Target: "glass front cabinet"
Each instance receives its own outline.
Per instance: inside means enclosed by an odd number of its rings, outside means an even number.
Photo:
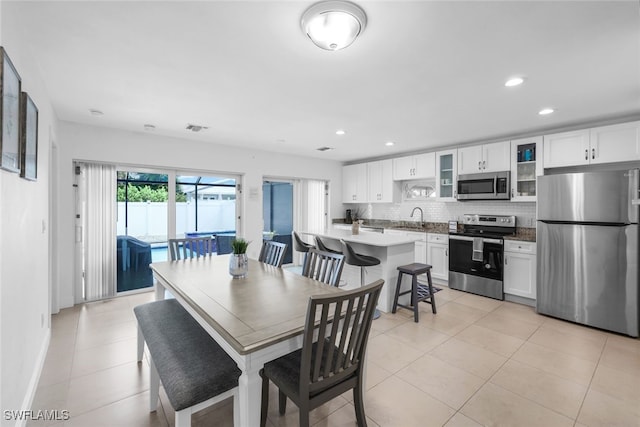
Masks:
[[[440,201],[455,201],[457,194],[457,150],[448,150],[436,152],[436,166],[437,190],[437,196]]]
[[[537,176],[543,175],[542,152],[542,136],[539,136],[511,141],[511,201],[530,201],[535,202],[537,197],[537,187],[536,180]]]

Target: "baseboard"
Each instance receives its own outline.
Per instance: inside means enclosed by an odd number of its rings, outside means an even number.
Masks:
[[[533,307],[535,308],[536,306],[536,301],[537,300],[528,298],[510,294],[505,294],[505,301],[513,302],[516,303]]]
[[[34,370],[27,389],[22,405],[22,413],[25,413],[31,409],[40,378],[44,365],[51,338],[51,330],[50,327],[47,331],[37,358]],[[27,420],[23,419],[17,421],[15,425],[17,427],[25,427]]]
[[[68,295],[70,296],[60,297],[59,304],[59,309],[69,308],[74,306],[75,305],[75,301],[73,295]]]

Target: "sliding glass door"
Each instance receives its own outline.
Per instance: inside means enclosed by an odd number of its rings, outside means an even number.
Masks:
[[[168,173],[153,173],[129,171],[117,171],[117,234],[116,238],[117,256],[117,292],[124,292],[153,286],[153,276],[148,264],[152,262],[167,261],[167,223],[169,191],[168,186]]]
[[[288,249],[283,261],[284,264],[292,263],[292,236],[294,217],[294,187],[292,182],[263,180],[263,235],[265,239],[270,239],[288,244]]]

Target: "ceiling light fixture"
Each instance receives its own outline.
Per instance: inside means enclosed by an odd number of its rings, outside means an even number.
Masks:
[[[395,143],[391,141],[389,141],[385,143],[385,147],[386,146],[390,147],[395,145]]]
[[[521,85],[524,81],[524,79],[520,77],[515,77],[506,81],[505,84],[506,87],[513,87]]]
[[[334,150],[334,148],[333,147],[323,146],[325,147],[320,147],[315,150],[322,152]]]
[[[362,8],[355,4],[347,1],[323,1],[313,5],[306,10],[302,16],[301,21],[301,27],[304,33],[311,39],[314,44],[323,49],[333,51],[345,48],[352,44],[355,40],[364,30],[367,20],[366,15]]]
[[[338,130],[334,133],[336,133],[336,135],[345,135],[346,132],[343,130]]]
[[[555,110],[551,108],[545,108],[541,110],[540,110],[538,114],[541,115],[548,115],[554,113]]]
[[[204,130],[208,129],[208,127],[200,125],[192,124],[187,124],[186,128],[187,130],[191,130],[193,132],[201,132],[199,131]]]

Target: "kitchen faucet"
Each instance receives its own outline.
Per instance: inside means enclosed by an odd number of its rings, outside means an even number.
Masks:
[[[419,210],[420,214],[420,227],[424,227],[424,215],[423,210],[419,207],[414,207],[411,213],[411,217],[412,219],[416,210]]]

